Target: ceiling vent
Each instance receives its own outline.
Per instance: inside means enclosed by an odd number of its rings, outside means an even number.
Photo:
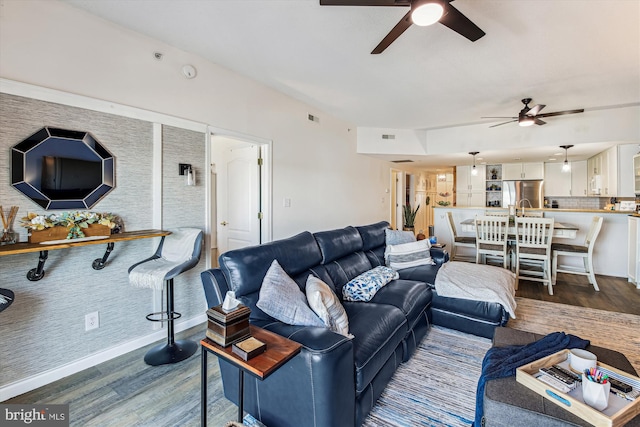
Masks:
[[[320,120],[319,117],[315,116],[311,114],[308,114],[308,120],[311,121],[318,123],[319,123]]]
[[[408,159],[404,159],[406,160],[393,160],[390,162],[395,163],[411,163],[415,161]]]
[[[397,137],[395,135],[391,134],[382,134],[382,139],[387,140],[393,140]]]

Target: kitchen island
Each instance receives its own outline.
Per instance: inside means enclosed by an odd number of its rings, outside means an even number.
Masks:
[[[628,243],[629,239],[628,218],[631,212],[603,210],[575,209],[541,209],[527,208],[526,211],[543,212],[545,217],[554,218],[556,222],[572,224],[579,228],[574,239],[553,240],[571,244],[584,244],[584,240],[594,216],[602,216],[604,219],[602,227],[595,244],[593,257],[595,274],[627,278],[628,266]],[[434,206],[434,230],[439,243],[447,243],[451,246],[451,239],[447,222],[447,212],[451,212],[458,234],[465,236],[475,236],[472,232],[464,231],[460,224],[465,220],[483,215],[488,211],[504,211],[506,208],[462,207],[446,207]],[[578,259],[559,257],[559,265],[570,268],[580,265]],[[457,251],[462,255],[474,253],[471,249],[461,248]]]

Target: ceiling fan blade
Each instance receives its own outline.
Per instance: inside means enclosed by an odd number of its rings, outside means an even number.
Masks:
[[[536,117],[534,117],[534,123],[537,125],[542,125],[546,124],[546,122]]]
[[[490,126],[490,128],[496,127],[499,126],[510,123],[516,122],[518,120],[516,119],[517,120],[512,120],[505,122]]]
[[[481,117],[481,119],[494,119],[498,118],[505,119],[516,119],[519,117],[514,117],[496,116],[483,116],[485,117]]]
[[[323,6],[402,6],[406,7],[411,5],[411,0],[320,0],[320,5]]]
[[[527,114],[534,116],[538,115],[538,113],[547,105],[541,104],[537,104],[528,111]]]
[[[555,116],[571,114],[582,113],[584,112],[584,109],[577,109],[573,110],[569,110],[554,112],[542,114],[537,116],[538,117],[551,117]]]
[[[374,49],[370,54],[380,54],[394,41],[405,31],[412,25],[411,17],[411,11],[409,11],[396,25],[384,38]]]
[[[474,42],[487,34],[483,31],[464,15],[449,3],[444,3],[444,13],[439,22],[454,31]]]

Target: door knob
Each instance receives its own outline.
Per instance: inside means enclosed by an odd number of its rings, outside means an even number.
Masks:
[[[220,225],[225,226],[228,224],[226,221],[224,221],[220,223]]]

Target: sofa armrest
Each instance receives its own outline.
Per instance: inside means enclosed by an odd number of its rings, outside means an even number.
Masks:
[[[213,307],[222,304],[222,303],[227,292],[229,290],[228,285],[221,270],[217,268],[209,269],[204,271],[200,274],[207,303],[207,307]]]
[[[436,263],[437,265],[441,265],[444,263],[449,261],[449,255],[447,251],[443,248],[433,247],[430,248],[430,253],[432,258]]]
[[[301,352],[263,381],[245,375],[245,410],[260,420],[266,425],[289,427],[297,427],[303,425],[313,425],[318,427],[353,426],[355,422],[355,390],[353,345],[350,339],[324,328],[292,326],[277,322],[256,322],[257,325],[302,344]],[[237,404],[238,386],[238,370],[228,363],[220,361],[225,397]]]

